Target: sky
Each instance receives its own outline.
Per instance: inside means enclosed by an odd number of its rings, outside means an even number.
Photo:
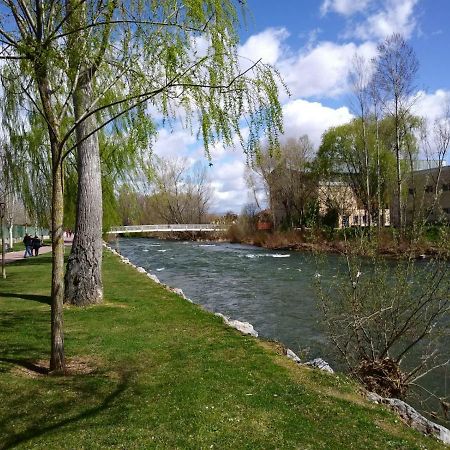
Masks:
[[[322,133],[330,127],[345,123],[352,119],[351,94],[348,84],[348,72],[355,53],[369,59],[376,55],[377,44],[395,32],[401,33],[416,52],[420,65],[416,81],[418,97],[414,107],[416,114],[426,117],[430,122],[442,115],[446,102],[450,101],[450,0],[248,0],[250,14],[246,25],[241,31],[240,55],[256,60],[260,58],[278,68],[292,95],[282,94],[280,98],[283,107],[284,127],[284,138],[297,138],[307,133],[315,147],[319,146]],[[208,170],[215,193],[211,210],[221,214],[228,211],[240,212],[245,204],[253,201],[244,179],[246,160],[240,148],[225,148],[219,143],[211,151],[213,165]],[[155,154],[167,157],[187,157],[192,161],[196,160],[207,161],[200,143],[190,133],[176,125],[173,130],[161,129],[154,147]]]

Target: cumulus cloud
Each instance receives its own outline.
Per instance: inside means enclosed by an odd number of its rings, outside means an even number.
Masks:
[[[225,212],[229,210],[239,212],[246,202],[247,194],[247,187],[245,181],[245,174],[246,166],[242,153],[233,155],[233,158],[226,162],[215,163],[211,168],[210,175],[212,182],[212,186],[214,190],[214,200],[212,206],[212,210],[220,212]]]
[[[362,23],[351,25],[351,30],[347,35],[356,37],[360,39],[383,39],[395,32],[402,34],[405,38],[409,38],[417,25],[417,19],[414,14],[414,10],[419,0],[385,0],[381,9],[368,16]]]
[[[292,137],[297,138],[305,134],[309,136],[316,148],[320,145],[321,137],[325,130],[333,126],[341,125],[350,121],[353,117],[348,108],[344,106],[336,109],[325,106],[318,102],[311,102],[301,99],[296,99],[285,104],[283,108],[285,133],[286,138]]]
[[[412,109],[413,113],[421,117],[425,117],[431,125],[436,119],[442,118],[450,104],[450,91],[439,89],[432,93],[427,93],[424,91],[419,91]]]
[[[324,15],[331,11],[347,16],[349,16],[357,12],[364,11],[372,0],[325,0],[321,6],[321,11],[322,15]]]
[[[334,97],[340,95],[348,90],[348,78],[349,70],[353,58],[356,53],[368,59],[374,57],[376,53],[376,47],[374,43],[368,42],[364,43],[359,46],[353,43],[339,44],[331,42],[320,42],[314,48],[299,52],[296,56],[280,61],[279,67],[286,83],[294,96],[303,97]]]
[[[238,54],[243,58],[254,62],[260,59],[265,63],[275,65],[281,58],[286,49],[283,47],[283,43],[289,35],[288,31],[284,28],[269,28],[255,35],[250,36],[244,44],[239,47]]]
[[[254,61],[261,58],[263,62],[275,65],[279,70],[293,97],[334,97],[343,93],[348,89],[347,81],[350,64],[356,52],[367,59],[374,57],[376,53],[376,45],[372,42],[365,42],[359,45],[352,42],[341,44],[327,41],[317,42],[311,40],[300,50],[295,51],[286,45],[285,41],[289,35],[285,29],[277,29],[271,28],[252,36],[239,48],[239,54]]]

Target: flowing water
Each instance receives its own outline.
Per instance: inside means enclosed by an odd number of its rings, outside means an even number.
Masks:
[[[315,257],[308,253],[285,251],[275,251],[239,244],[171,241],[143,238],[119,238],[114,245],[118,251],[137,265],[156,275],[163,282],[173,287],[181,288],[187,297],[211,311],[219,312],[232,318],[250,322],[262,337],[278,340],[297,353],[306,353],[309,359],[321,357],[336,365],[332,348],[320,323],[320,312],[314,289],[314,277],[321,276],[324,280],[332,277],[343,261],[338,255],[328,255],[318,269]],[[449,393],[450,381],[446,368],[427,378],[427,387],[443,396]],[[449,353],[448,348],[443,348],[444,352]]]

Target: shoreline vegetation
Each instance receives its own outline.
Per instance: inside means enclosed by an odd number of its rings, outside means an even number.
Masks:
[[[394,414],[365,400],[356,384],[342,374],[332,375],[298,366],[283,355],[278,345],[243,335],[223,324],[221,319],[157,285],[145,275],[123,264],[109,252],[104,252],[105,303],[85,308],[65,307],[66,339],[69,373],[64,377],[48,376],[49,284],[51,261],[47,254],[33,260],[16,262],[9,265],[10,277],[0,285],[1,346],[0,373],[0,448],[154,448],[381,448],[442,448],[442,444],[409,428]]]
[[[363,239],[365,245],[352,245],[352,254],[358,253],[362,256],[375,255],[394,259],[403,258],[407,254],[419,259],[428,258],[441,254],[444,249],[450,252],[450,248],[442,248],[442,234],[448,234],[449,230],[445,227],[430,227],[425,230],[421,239],[417,239],[413,242],[405,237],[401,239],[396,234],[396,229],[384,228],[378,237],[376,228],[372,230],[372,241],[368,240],[367,232],[363,229],[332,230],[317,230],[313,229],[278,231],[259,231],[253,230],[247,231],[238,226],[232,225],[227,232],[217,233],[200,233],[196,232],[176,233],[141,233],[138,237],[154,238],[165,240],[175,240],[223,242],[251,245],[272,250],[285,250],[318,253],[345,254],[349,243],[359,244]],[[136,237],[131,234],[124,234],[123,237]],[[112,241],[115,239],[106,237],[106,241]],[[447,245],[450,241],[444,240]]]

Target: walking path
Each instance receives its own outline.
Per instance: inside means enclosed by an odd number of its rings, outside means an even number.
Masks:
[[[25,250],[24,248],[18,251],[9,252],[5,253],[5,263],[8,263],[20,260],[25,259],[24,256]],[[52,251],[52,246],[50,245],[43,245],[39,250],[39,254],[43,254],[48,253]],[[65,245],[71,245],[73,240],[73,237],[69,238],[65,237],[64,240]],[[21,243],[17,243],[17,246],[23,246]],[[0,244],[0,250],[1,248],[1,242]],[[28,259],[32,257],[27,257],[27,259]],[[31,258],[35,258],[34,256]]]

